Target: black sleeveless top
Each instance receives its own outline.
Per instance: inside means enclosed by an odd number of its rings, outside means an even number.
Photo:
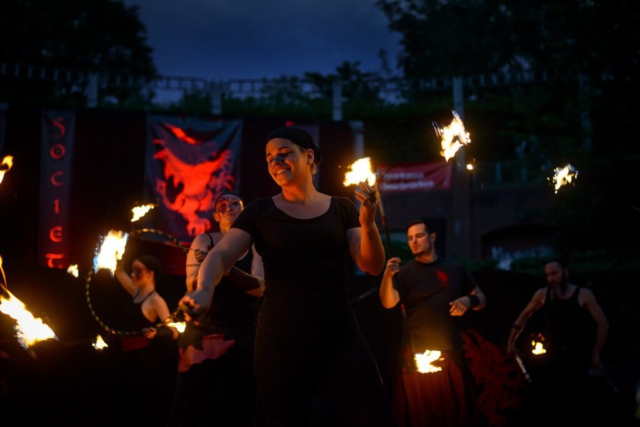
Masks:
[[[137,302],[132,301],[132,303],[125,306],[123,314],[124,321],[123,324],[127,331],[136,331],[153,326],[154,322],[149,321],[143,313],[142,310],[142,305],[147,298],[157,291],[154,290],[144,297],[143,301]]]
[[[580,306],[578,298],[581,289],[578,285],[571,296],[566,299],[551,299],[551,288],[548,288],[545,301],[544,322],[545,329],[543,334],[548,343],[549,350],[556,354],[562,354],[587,364],[595,337],[595,324],[588,311]]]

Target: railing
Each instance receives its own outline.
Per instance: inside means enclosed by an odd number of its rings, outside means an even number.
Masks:
[[[150,82],[146,82],[126,72],[103,71],[92,73],[58,68],[0,63],[0,76],[59,82],[73,83],[83,90],[87,98],[87,107],[94,108],[98,105],[100,87],[125,87],[144,86],[153,90],[189,92],[199,91],[208,93],[212,98],[211,114],[222,114],[222,96],[234,98],[259,97],[265,96],[265,88],[283,86],[295,84],[297,90],[312,97],[323,96],[321,90],[311,80],[299,79],[288,81],[282,78],[268,79],[232,79],[225,81],[210,80],[202,78],[171,76],[162,76]],[[550,78],[547,72],[511,72],[484,74],[463,77],[439,78],[411,81],[397,77],[385,79],[375,78],[362,82],[377,90],[383,100],[391,102],[403,102],[404,94],[413,89],[428,91],[436,91],[451,90],[456,110],[462,112],[462,88],[498,87],[547,82]],[[346,82],[335,80],[330,88],[333,106],[333,120],[342,120],[342,92]]]

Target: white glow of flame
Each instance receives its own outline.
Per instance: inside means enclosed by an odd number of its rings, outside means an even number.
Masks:
[[[4,292],[9,296],[7,297],[0,295],[0,311],[16,320],[17,324],[14,328],[18,341],[23,348],[27,349],[38,342],[50,339],[58,339],[53,330],[40,319],[33,316],[26,308],[25,304],[15,297],[5,287]]]
[[[561,168],[556,168],[554,171],[554,175],[552,179],[555,187],[555,193],[557,193],[559,188],[567,184],[571,183],[573,179],[577,179],[578,175],[578,170],[570,164],[568,164]]]
[[[186,322],[170,322],[166,325],[175,329],[179,331],[177,332],[183,333],[186,327]]]
[[[121,231],[110,230],[107,236],[102,238],[102,240],[99,251],[94,258],[94,271],[96,272],[101,269],[105,269],[110,270],[112,274],[114,273],[116,266],[118,260],[122,259],[129,235]]]
[[[67,272],[77,278],[79,275],[78,265],[77,264],[73,264],[68,267]]]
[[[440,351],[427,350],[422,354],[419,353],[415,354],[415,359],[417,366],[418,372],[423,373],[432,373],[442,371],[442,368],[437,366],[431,365],[431,363],[438,360],[442,360]]]
[[[6,172],[10,170],[13,164],[13,156],[5,156],[0,164],[0,183],[3,181],[4,175]]]
[[[108,347],[107,343],[102,339],[101,335],[98,334],[94,343],[92,343],[92,346],[97,350],[101,350]]]
[[[133,208],[132,209],[133,216],[130,222],[134,222],[143,217],[147,212],[155,207],[156,206],[152,204],[148,204],[146,205],[137,206]]]
[[[533,350],[532,351],[533,354],[537,355],[546,353],[546,350],[541,342],[532,341]]]
[[[447,161],[455,155],[459,148],[471,142],[470,135],[465,129],[463,121],[455,111],[452,111],[454,117],[451,123],[447,126],[443,127],[434,123],[433,124],[437,135],[441,137],[441,146],[442,150],[440,153]]]
[[[369,157],[365,157],[358,160],[348,167],[350,170],[345,174],[345,178],[343,183],[345,187],[346,186],[352,185],[367,181],[369,185],[374,185],[376,181],[376,175],[372,171],[371,161]]]
[[[474,168],[472,164],[467,164],[466,166],[467,170],[473,170]]]

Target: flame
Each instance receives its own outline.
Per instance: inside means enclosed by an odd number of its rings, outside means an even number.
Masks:
[[[417,366],[418,372],[423,373],[432,373],[442,371],[441,367],[430,364],[435,361],[442,360],[440,351],[424,350],[426,351],[422,354],[419,353],[415,354],[415,359]]]
[[[365,157],[358,160],[348,167],[351,170],[345,174],[344,186],[347,186],[360,183],[361,182],[367,181],[369,185],[374,185],[376,182],[376,175],[372,171],[371,161],[369,157]]]
[[[465,131],[464,123],[456,112],[452,111],[454,117],[451,123],[447,127],[442,127],[436,123],[432,123],[437,135],[441,136],[441,145],[442,151],[439,153],[444,156],[446,161],[454,156],[459,149],[461,147],[471,142],[469,133]]]
[[[533,348],[532,353],[536,355],[542,354],[546,353],[546,348],[545,350],[542,342],[540,342],[532,341],[532,346]]]
[[[14,328],[19,343],[25,350],[38,342],[50,339],[58,339],[53,330],[40,319],[33,316],[26,308],[25,304],[10,293],[5,286],[4,293],[8,296],[0,295],[0,312],[8,315],[18,322]]]
[[[79,275],[78,265],[77,264],[73,264],[68,267],[67,272],[77,278]]]
[[[0,163],[0,184],[3,180],[3,179],[5,172],[9,171],[11,168],[13,164],[13,156],[8,155],[3,158],[2,163]]]
[[[166,326],[174,328],[179,331],[177,332],[183,333],[186,328],[186,322],[170,322],[166,324],[168,325]]]
[[[110,230],[106,237],[101,237],[102,242],[99,251],[94,258],[94,271],[96,272],[101,269],[111,270],[112,275],[115,270],[117,261],[122,259],[128,238],[129,237],[127,233],[120,231]]]
[[[134,222],[143,217],[147,212],[155,207],[155,205],[153,204],[148,204],[146,205],[137,206],[133,208],[132,209],[133,216],[130,222]]]
[[[92,346],[97,350],[103,350],[103,349],[108,347],[108,346],[104,340],[102,339],[101,335],[97,335],[96,339],[94,343],[92,343]]]
[[[557,193],[559,188],[564,185],[571,183],[574,178],[577,179],[578,174],[578,170],[570,164],[568,164],[561,168],[555,168],[554,175],[552,179],[555,187],[555,193]]]

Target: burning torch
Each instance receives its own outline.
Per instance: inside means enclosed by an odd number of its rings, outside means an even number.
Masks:
[[[369,157],[365,157],[355,161],[355,162],[348,167],[349,171],[345,174],[345,178],[343,182],[343,186],[356,185],[362,182],[366,182],[374,188],[375,192],[371,194],[369,200],[372,202],[379,201],[379,207],[383,229],[384,229],[390,254],[391,254],[391,243],[382,201],[380,194],[376,175],[372,170],[371,162]]]

